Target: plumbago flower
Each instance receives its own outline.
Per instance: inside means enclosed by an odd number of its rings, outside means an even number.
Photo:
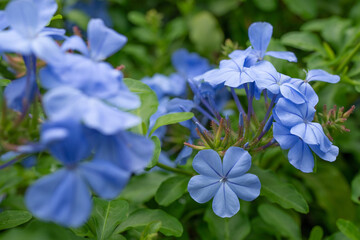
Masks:
[[[286,60],[290,62],[297,62],[297,59],[294,53],[286,51],[266,51],[270,42],[272,36],[273,30],[272,25],[266,22],[256,22],[251,24],[248,30],[248,34],[251,45],[252,54],[255,55],[258,60],[263,60],[264,56],[268,55],[277,58]],[[242,54],[242,50],[237,50],[232,53],[229,56],[232,58]]]
[[[281,148],[286,149],[290,149],[288,154],[289,162],[295,167],[304,172],[312,172],[314,167],[314,159],[311,150],[312,150],[322,159],[330,162],[335,161],[339,151],[338,147],[333,145],[323,131],[322,126],[318,123],[312,122],[314,118],[315,109],[308,103],[297,105],[285,99],[280,99],[273,111],[273,115],[276,121],[273,128],[273,133],[275,140],[279,143]]]
[[[109,199],[115,198],[120,192],[126,184],[132,172],[111,163],[105,159],[94,157],[93,161],[82,161],[91,156],[91,147],[87,137],[83,126],[77,122],[70,120],[59,122],[51,122],[43,124],[41,135],[41,143],[43,147],[46,147],[53,156],[65,166],[57,171],[36,181],[26,192],[25,200],[28,208],[35,216],[46,221],[52,221],[65,226],[77,227],[82,225],[88,218],[91,212],[92,207],[91,194],[91,189],[102,198]],[[37,151],[36,147],[30,145],[22,147],[21,151]]]
[[[44,97],[44,107],[46,112],[51,120],[57,121],[70,118],[81,121],[87,126],[97,130],[106,135],[112,135],[118,132],[140,124],[140,118],[123,110],[134,109],[140,107],[140,102],[139,98],[128,90],[122,80],[122,73],[112,68],[111,65],[102,61],[120,49],[126,42],[127,38],[106,27],[100,19],[94,19],[89,22],[88,30],[89,50],[86,46],[85,42],[78,36],[74,36],[70,38],[63,43],[62,48],[65,51],[69,49],[76,50],[84,54],[79,54],[63,53],[63,61],[59,64],[50,64],[40,72],[41,80],[42,85],[50,90]]]
[[[191,178],[188,185],[188,190],[192,198],[199,203],[204,203],[213,198],[212,207],[215,214],[221,217],[231,217],[237,213],[240,209],[239,198],[240,198],[246,201],[251,201],[258,197],[260,193],[261,184],[257,176],[246,172],[250,169],[251,163],[251,157],[248,152],[241,148],[237,147],[231,147],[226,152],[223,161],[215,150],[201,150],[195,157],[193,163],[193,168],[200,174]]]
[[[5,90],[5,96],[7,100],[8,107],[18,111],[25,111],[34,98],[37,90],[36,77],[36,57],[49,62],[59,62],[61,58],[61,53],[55,42],[49,36],[63,36],[65,31],[61,29],[54,29],[45,27],[50,21],[57,8],[56,0],[16,0],[10,2],[6,7],[5,11],[1,12],[0,17],[2,19],[0,29],[3,29],[9,25],[9,29],[0,31],[0,52],[13,53],[17,53],[23,55],[24,60],[27,70],[27,76],[13,81]]]

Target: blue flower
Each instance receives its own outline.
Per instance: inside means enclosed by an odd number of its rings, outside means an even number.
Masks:
[[[331,162],[335,161],[339,151],[338,147],[331,144],[327,151],[322,151],[319,144],[311,145],[305,143],[302,139],[295,135],[290,132],[290,128],[284,126],[277,122],[273,122],[273,134],[274,138],[279,144],[282,149],[289,149],[288,156],[289,162],[295,167],[303,172],[312,172],[314,167],[314,158],[311,150],[322,159]]]
[[[319,69],[315,69],[307,72],[306,78],[305,80],[297,79],[293,79],[293,84],[303,93],[310,105],[315,106],[318,102],[318,97],[316,93],[309,83],[309,82],[314,81],[320,81],[330,83],[336,83],[340,81],[340,77],[338,75],[334,75],[330,74],[323,70]]]
[[[103,0],[82,0],[80,1],[71,1],[69,2],[74,2],[73,4],[65,8],[64,12],[70,12],[74,9],[82,11],[90,17],[93,18],[99,18],[103,20],[108,26],[111,26],[112,22],[107,10],[108,10],[108,2]]]
[[[246,83],[253,82],[253,78],[249,74],[249,69],[253,64],[251,50],[249,47],[247,50],[243,51],[241,55],[232,58],[228,60],[224,60],[220,61],[219,69],[213,69],[196,78],[199,79],[204,79],[204,81],[209,83],[213,86],[215,86],[223,83],[227,86],[236,88]]]
[[[259,61],[251,70],[253,74],[251,74],[255,81],[256,85],[261,91],[267,89],[271,93],[279,97],[283,97],[297,104],[305,103],[306,98],[298,88],[293,83],[294,81],[290,77],[283,74],[277,72],[275,68],[270,62],[266,61]]]
[[[251,44],[253,48],[254,53],[257,57],[259,60],[263,60],[264,56],[266,55],[278,58],[287,60],[291,62],[297,62],[297,59],[294,53],[286,51],[266,51],[268,46],[270,42],[273,31],[273,29],[272,25],[266,22],[256,22],[252,24],[251,24],[248,30],[248,33]]]
[[[59,170],[36,181],[27,191],[25,197],[26,205],[33,215],[46,221],[52,221],[65,226],[74,227],[78,227],[86,222],[91,212],[92,205],[91,198],[91,189],[102,198],[111,199],[117,196],[126,184],[130,176],[130,172],[120,168],[108,161],[102,159],[98,159],[88,162],[80,162],[89,157],[91,153],[91,148],[88,142],[83,128],[79,123],[67,120],[62,122],[53,122],[45,123],[42,128],[41,137],[53,140],[48,143],[47,148],[51,154],[65,166]]]
[[[124,170],[131,172],[137,172],[143,170],[147,166],[153,155],[154,149],[155,147],[153,141],[141,135],[125,131],[121,131],[113,135],[104,135],[97,131],[93,130],[89,130],[87,134],[91,145],[95,152],[94,158],[108,161]]]
[[[214,213],[221,217],[231,217],[239,211],[240,207],[238,197],[246,201],[251,201],[258,197],[260,193],[261,184],[257,176],[252,174],[246,173],[250,168],[251,164],[251,156],[243,149],[236,147],[230,147],[225,154],[222,162],[221,159],[217,152],[213,150],[201,150],[195,157],[193,163],[193,168],[200,174],[191,178],[188,185],[188,190],[192,198],[199,203],[205,203],[214,197],[212,205]]]
[[[83,123],[88,127],[97,130],[106,135],[111,135],[123,130],[136,126],[141,122],[141,119],[137,116],[119,109],[119,107],[129,108],[139,106],[139,102],[138,98],[131,98],[127,100],[124,97],[132,94],[125,95],[121,98],[121,92],[116,101],[110,101],[107,98],[101,99],[87,95],[80,91],[74,88],[64,86],[62,87],[55,88],[48,92],[44,96],[44,110],[51,121],[61,121],[67,119],[72,119]],[[129,102],[129,106],[125,105]]]
[[[307,103],[297,105],[281,97],[278,102],[274,108],[273,113],[276,120],[286,127],[290,128],[290,133],[297,136],[303,140],[306,144],[315,145],[319,145],[322,151],[327,152],[332,145],[330,141],[326,136],[320,124],[312,121],[314,118],[315,110],[312,106]]]
[[[186,90],[186,79],[182,77],[178,74],[174,73],[169,76],[168,76],[161,74],[156,74],[152,77],[146,77],[141,80],[141,81],[149,86],[157,95],[158,99],[162,99],[164,97],[168,96],[175,97],[179,97],[184,95]]]
[[[0,11],[0,31],[8,27],[9,25],[9,24],[6,18],[6,14],[5,11]]]
[[[8,30],[4,30],[0,32],[0,52],[11,52],[29,56],[30,55],[34,55],[48,62],[55,62],[60,60],[61,54],[59,47],[57,45],[49,36],[56,34],[63,35],[65,30],[54,30],[45,27],[50,21],[57,8],[56,0],[16,0],[10,2],[6,7],[4,15],[10,27]]]
[[[89,48],[87,46],[85,42],[81,38],[77,36],[73,36],[68,39],[63,43],[62,48],[64,50],[70,50],[68,49],[76,50],[82,53],[83,55],[88,57],[95,61],[100,61],[104,60],[122,48],[126,44],[127,40],[125,36],[118,33],[112,29],[105,26],[103,20],[99,19],[91,19],[88,24],[88,28],[87,33]]]
[[[211,67],[208,60],[204,58],[203,58],[196,53],[190,53],[185,49],[179,49],[173,53],[171,58],[172,62],[173,65],[179,74],[185,79],[192,78],[201,74],[211,69]]]

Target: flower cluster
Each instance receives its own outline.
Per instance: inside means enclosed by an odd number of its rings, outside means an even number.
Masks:
[[[305,80],[295,78],[279,73],[269,60],[273,57],[297,63],[297,59],[293,52],[267,51],[272,35],[273,27],[267,22],[256,22],[251,25],[248,32],[251,46],[244,50],[235,50],[215,68],[205,58],[181,48],[172,54],[172,63],[175,71],[168,76],[161,74],[143,78],[138,84],[148,91],[155,102],[157,96],[158,108],[145,117],[137,110],[145,100],[129,90],[133,90],[121,71],[122,67],[115,68],[105,60],[123,47],[127,41],[126,37],[107,27],[102,19],[90,19],[85,42],[78,30],[73,36],[65,36],[65,30],[47,27],[58,7],[55,0],[12,0],[0,14],[0,52],[9,64],[15,60],[25,65],[26,72],[18,73],[18,77],[5,87],[4,94],[7,107],[16,113],[15,128],[28,119],[41,130],[27,139],[1,139],[0,145],[8,151],[0,159],[12,159],[4,165],[11,165],[18,157],[33,160],[34,155],[47,151],[60,164],[50,174],[35,181],[26,191],[25,198],[27,208],[38,218],[71,227],[78,227],[86,222],[91,212],[93,194],[105,199],[115,199],[126,185],[131,175],[156,166],[193,176],[188,183],[188,193],[198,204],[212,200],[213,211],[220,217],[233,217],[240,209],[239,198],[246,201],[252,201],[260,195],[261,184],[258,176],[251,173],[252,155],[271,147],[279,146],[286,151],[290,164],[303,172],[312,172],[314,168],[314,154],[325,161],[334,162],[340,150],[329,140],[328,122],[335,128],[348,130],[341,125],[354,109],[344,112],[342,107],[336,115],[336,108],[322,114],[322,122],[317,122],[316,108],[319,98],[309,82],[318,81],[337,84],[339,77],[318,69],[307,70]],[[183,147],[174,149],[158,146],[167,142],[169,130],[165,123],[178,123],[189,130]],[[192,166],[199,176],[182,169],[194,151],[199,151],[193,159]],[[252,105],[255,100],[264,101],[265,109],[260,115]],[[180,115],[190,116],[176,121],[169,118]],[[140,127],[142,135],[135,133],[135,127]],[[234,114],[235,105],[239,113]],[[16,67],[10,70],[16,72]]]
[[[8,54],[21,54],[26,66],[26,76],[13,81],[5,88],[5,96],[8,107],[19,112],[25,118],[28,114],[31,103],[41,97],[46,119],[42,119],[40,138],[39,142],[29,142],[14,148],[15,154],[28,154],[46,150],[64,166],[62,168],[36,181],[26,192],[26,205],[33,215],[44,220],[53,221],[62,225],[76,227],[86,222],[92,210],[91,191],[102,198],[109,199],[117,197],[126,184],[132,173],[144,169],[152,157],[154,149],[154,143],[144,136],[138,135],[127,130],[141,123],[141,118],[127,111],[140,107],[140,100],[137,95],[129,91],[123,81],[123,74],[104,61],[108,57],[122,48],[127,41],[126,37],[105,26],[101,19],[92,19],[89,23],[87,33],[87,43],[78,36],[67,37],[64,30],[45,27],[50,21],[57,8],[56,0],[39,1],[35,0],[16,0],[10,2],[1,14],[3,29],[0,33],[0,52]],[[39,71],[40,87],[37,82],[37,66],[38,58],[47,65]],[[55,40],[63,40],[60,47]],[[40,96],[40,90],[46,90],[44,95]]]
[[[318,97],[309,82],[316,81],[335,83],[339,81],[339,77],[317,69],[308,71],[305,80],[292,78],[278,72],[270,62],[263,59],[266,55],[287,60],[292,63],[298,61],[292,52],[280,52],[266,51],[272,35],[272,27],[269,23],[258,22],[252,24],[249,28],[249,38],[252,45],[245,50],[236,50],[229,54],[229,58],[220,62],[219,68],[208,71],[195,78],[210,84],[212,87],[223,86],[228,87],[233,96],[239,112],[239,126],[238,131],[234,131],[230,128],[230,124],[221,124],[217,126],[216,121],[212,123],[213,129],[212,133],[206,130],[199,131],[201,138],[200,145],[186,144],[201,151],[195,156],[193,167],[200,175],[192,178],[188,187],[190,194],[196,202],[203,203],[214,197],[213,204],[214,213],[222,217],[232,217],[239,209],[238,197],[245,200],[253,200],[260,194],[260,182],[255,175],[248,174],[242,175],[250,168],[251,158],[247,151],[254,152],[261,151],[268,147],[278,145],[283,149],[289,149],[288,156],[289,162],[298,169],[304,172],[312,172],[314,167],[314,160],[312,151],[321,158],[327,161],[335,161],[339,151],[330,141],[319,123],[314,122],[315,106],[318,102]],[[267,108],[264,119],[259,123],[253,105],[254,99],[258,101],[263,94]],[[244,89],[248,106],[247,113],[236,93],[236,92]],[[253,133],[251,125],[255,125],[258,130]],[[236,165],[242,166],[241,170],[237,171]],[[222,163],[219,155],[223,157]]]

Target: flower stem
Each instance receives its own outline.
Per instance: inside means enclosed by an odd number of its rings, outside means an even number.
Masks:
[[[170,167],[170,166],[163,164],[159,162],[156,165],[156,166],[165,170],[170,171],[176,173],[177,173],[188,176],[194,176],[194,174],[190,172],[177,168]]]

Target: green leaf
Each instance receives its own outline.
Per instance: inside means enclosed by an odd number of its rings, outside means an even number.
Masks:
[[[150,117],[157,111],[158,105],[158,101],[157,97],[155,93],[150,87],[138,80],[130,79],[125,77],[124,82],[126,84],[130,91],[131,91],[138,94],[141,100],[141,107],[133,111],[136,115],[140,116],[142,120],[146,125],[147,128],[148,126]]]
[[[347,181],[338,168],[333,165],[319,161],[318,164],[318,169],[317,173],[311,173],[307,174],[303,173],[300,175],[303,179],[306,186],[311,189],[315,197],[317,203],[321,208],[325,210],[327,217],[323,220],[328,224],[334,227],[335,223],[338,218],[345,218],[351,220],[355,218],[356,209],[354,204],[350,198],[351,194],[349,185]]]
[[[351,240],[359,240],[360,238],[360,231],[358,227],[353,223],[350,221],[343,219],[338,219],[336,222],[336,224],[340,231],[347,237]]]
[[[351,184],[351,198],[355,203],[360,204],[360,173],[358,173],[352,181]]]
[[[317,15],[318,10],[317,1],[309,0],[284,0],[282,1],[286,4],[290,11],[302,18],[305,19],[310,19],[316,17]]]
[[[162,233],[167,236],[171,236],[180,237],[183,231],[183,228],[180,222],[174,217],[168,214],[162,210],[156,209],[157,210],[149,209],[138,209],[130,215],[126,221],[120,224],[120,226],[116,229],[116,233],[120,233],[128,229],[133,228],[142,228],[146,227],[150,223],[157,221],[161,221],[161,226],[159,230]]]
[[[308,240],[322,240],[323,238],[323,230],[320,226],[316,226],[312,228],[310,235]]]
[[[128,211],[129,209],[129,205],[126,201],[119,199],[108,201],[98,198],[94,198],[94,208],[90,219],[88,225],[95,230],[96,235],[96,239],[100,240],[104,240],[109,239],[112,235],[116,227],[127,218]]]
[[[83,29],[87,29],[87,25],[90,19],[88,15],[87,15],[82,11],[73,9],[66,13],[66,16],[69,21],[73,22],[81,28]]]
[[[60,14],[56,14],[58,15],[53,16],[51,20],[51,21],[55,20],[59,20],[63,19],[63,16]]]
[[[265,197],[272,202],[277,203],[284,208],[288,209],[291,208],[301,213],[308,213],[309,209],[308,205],[306,201],[302,195],[296,190],[294,186],[290,184],[285,182],[277,177],[271,170],[264,170],[257,167],[253,166],[251,172],[258,176],[260,180],[261,184],[261,195]]]
[[[281,43],[285,45],[300,49],[306,51],[317,51],[323,53],[324,53],[324,51],[323,47],[319,38],[316,34],[308,32],[290,32],[285,34],[284,34],[281,39]]]
[[[157,162],[159,161],[159,157],[161,152],[161,143],[158,137],[156,136],[152,136],[151,139],[154,143],[155,144],[155,148],[153,156],[150,162],[147,167],[149,169],[150,169],[156,166]]]
[[[194,16],[189,23],[190,32],[189,33],[190,40],[194,43],[197,50],[201,52],[211,53],[216,51],[220,50],[224,37],[224,35],[215,17],[210,13],[206,11],[202,11]]]
[[[173,202],[181,197],[187,190],[187,186],[189,181],[189,177],[183,176],[175,176],[170,178],[169,178],[162,183],[157,191],[155,195],[155,199],[158,204],[163,206],[167,206],[171,204]]]
[[[277,10],[276,9],[278,4],[277,0],[255,0],[253,1],[256,6],[257,7],[261,10],[270,12],[271,11]]]
[[[164,115],[158,118],[155,123],[150,132],[150,136],[151,135],[155,132],[155,130],[162,126],[173,124],[185,121],[190,119],[195,116],[194,115],[194,114],[190,112],[181,112],[177,113],[172,113]]]
[[[0,213],[0,230],[16,227],[17,226],[27,222],[32,218],[32,216],[28,211],[20,210],[7,210]]]
[[[132,23],[139,26],[143,26],[143,27],[147,26],[147,22],[144,14],[140,12],[134,11],[132,11],[128,13],[128,20]]]
[[[8,85],[10,82],[11,84],[11,80],[5,79],[0,79],[0,87],[4,87]]]
[[[128,200],[132,202],[139,203],[145,202],[151,199],[155,194],[161,183],[169,177],[169,175],[165,173],[157,171],[153,171],[155,172],[150,172],[132,177],[131,179],[125,188],[121,193],[120,197],[124,199]]]
[[[263,204],[259,206],[258,211],[261,217],[266,223],[270,225],[275,229],[283,236],[289,238],[287,239],[296,240],[301,240],[301,235],[300,228],[293,218],[286,212],[280,209],[279,208],[269,204]]]
[[[240,212],[230,218],[221,218],[214,214],[213,210],[209,207],[206,211],[204,216],[204,220],[208,223],[208,229],[216,239],[227,239],[226,236],[230,240],[241,240],[246,238],[250,232],[251,228],[250,223],[248,217],[244,213]]]
[[[153,239],[157,236],[157,232],[160,230],[161,226],[161,221],[154,221],[150,223],[145,227],[145,228],[141,235],[140,240],[148,240]]]

